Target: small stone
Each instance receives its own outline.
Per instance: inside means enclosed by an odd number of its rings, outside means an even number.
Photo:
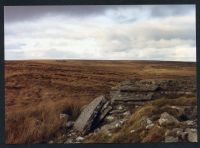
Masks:
[[[80,136],[76,138],[76,141],[79,142],[84,140],[84,138]]]
[[[131,130],[130,133],[134,133],[135,131],[136,130]]]
[[[69,135],[69,136],[73,136],[77,134],[75,132],[71,132]]]
[[[121,124],[117,123],[115,125],[116,128],[120,127],[120,125]]]
[[[71,139],[66,139],[68,140],[64,142],[64,144],[73,143],[73,140]]]
[[[119,110],[123,110],[124,108],[120,105],[116,108]]]
[[[175,109],[180,110],[181,108],[177,106],[171,106],[172,109]]]
[[[196,129],[192,129],[188,128],[184,131],[188,133],[187,140],[190,142],[197,142],[197,130]]]
[[[110,122],[114,121],[115,118],[112,116],[108,116],[104,119],[108,122]]]
[[[121,125],[124,124],[125,120],[120,120],[119,122]]]
[[[152,123],[148,125],[147,124],[146,129],[151,129],[154,125],[154,123]]]
[[[184,122],[186,123],[186,124],[190,126],[192,126],[196,124],[194,121],[190,120]]]
[[[49,144],[53,144],[55,142],[52,140],[47,143]]]
[[[109,130],[105,130],[105,134],[107,134],[110,138],[112,135],[112,134]]]
[[[179,138],[178,140],[178,137],[168,136],[166,137],[165,138],[165,142],[168,143],[174,142],[178,142]]]
[[[130,116],[131,115],[130,111],[127,111],[122,114],[125,116]]]
[[[192,132],[188,133],[188,141],[191,142],[197,142],[197,132]]]
[[[146,120],[147,124],[152,124],[152,122],[148,117]]]
[[[170,131],[171,132],[168,128],[165,133],[165,137],[170,135]]]
[[[160,118],[159,121],[158,121],[161,126],[171,125],[175,125],[179,123],[179,121],[174,117],[166,112],[162,113]]]

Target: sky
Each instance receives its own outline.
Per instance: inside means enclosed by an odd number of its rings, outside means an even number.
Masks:
[[[196,61],[196,32],[195,5],[102,5],[84,6],[78,5],[72,6],[4,6],[5,48],[5,60],[17,60],[40,59],[61,59],[114,60],[150,60],[173,61]]]

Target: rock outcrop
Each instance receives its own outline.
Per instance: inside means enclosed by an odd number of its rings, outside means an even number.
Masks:
[[[74,125],[74,129],[77,131],[78,131],[83,134],[85,134],[90,131],[93,127],[94,124],[96,124],[96,122],[100,122],[98,120],[98,118],[101,114],[100,113],[103,106],[107,103],[107,98],[106,100],[105,96],[100,96],[98,97],[91,102],[86,108],[84,108]]]
[[[173,79],[148,79],[142,80],[134,79],[132,80],[128,80],[121,83],[115,87],[113,87],[110,93],[111,101],[112,104],[136,104],[141,105],[145,103],[146,101],[150,101],[164,96],[168,96],[170,98],[174,98],[178,96],[186,94],[186,95],[190,95],[195,93],[196,89],[196,84],[195,80],[187,80],[179,79],[181,80]]]
[[[112,88],[108,96],[103,95],[96,98],[89,104],[83,108],[81,113],[75,122],[76,123],[68,123],[66,127],[70,128],[67,138],[66,143],[78,143],[82,141],[89,136],[94,135],[99,132],[104,132],[108,134],[108,136],[112,136],[111,131],[116,128],[120,128],[129,118],[133,114],[129,107],[136,108],[150,101],[164,97],[170,99],[176,98],[182,95],[191,95],[196,96],[196,80],[170,79],[150,79],[142,80],[134,79],[132,80],[127,80]],[[197,106],[167,106],[166,104],[165,108],[162,108],[164,111],[149,118],[145,117],[140,118],[142,124],[143,122],[145,130],[150,130],[153,128],[159,127],[160,129],[174,126],[175,128],[171,130],[167,130],[163,142],[177,142],[182,141],[197,142],[197,133],[194,128],[196,128],[196,123],[194,120],[197,116]],[[180,116],[175,117],[170,113],[166,111],[176,110],[177,113],[180,113]],[[177,128],[180,122],[184,128]],[[133,133],[137,131],[137,129],[134,129],[129,132]],[[185,131],[185,127],[190,128]]]

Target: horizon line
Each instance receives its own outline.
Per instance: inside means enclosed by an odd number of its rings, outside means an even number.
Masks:
[[[104,60],[106,59],[4,59],[4,61],[56,61],[54,60],[59,61],[63,60],[68,61],[150,61],[165,62],[191,62],[196,63],[196,61],[186,61],[170,60],[132,60],[128,59],[126,60],[118,59],[120,60],[108,59]]]

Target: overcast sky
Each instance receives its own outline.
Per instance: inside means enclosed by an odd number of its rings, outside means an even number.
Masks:
[[[100,5],[102,6],[5,6],[5,60],[12,60],[37,59],[89,59],[112,60],[159,60],[182,61],[196,61],[196,52],[195,5],[135,5],[113,6],[115,5],[106,6]]]

